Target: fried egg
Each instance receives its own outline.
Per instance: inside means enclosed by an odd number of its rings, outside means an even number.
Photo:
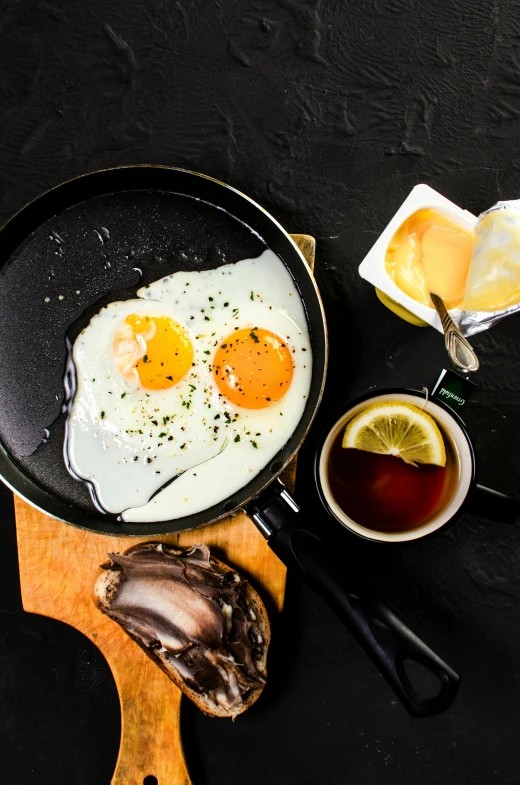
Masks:
[[[66,451],[71,473],[89,483],[98,504],[108,512],[119,514],[124,521],[153,522],[185,517],[215,505],[244,486],[269,463],[290,438],[304,411],[312,374],[311,346],[302,301],[287,268],[272,251],[265,251],[261,256],[202,272],[177,272],[138,290],[136,299],[112,303],[101,310],[75,341],[72,354],[76,375],[76,390],[68,421]]]

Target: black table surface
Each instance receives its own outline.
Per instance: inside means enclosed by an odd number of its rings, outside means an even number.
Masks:
[[[183,736],[194,785],[461,785],[502,785],[520,782],[520,565],[520,530],[467,515],[434,538],[408,545],[383,547],[358,540],[327,519],[318,502],[311,472],[314,445],[332,410],[362,392],[381,387],[430,385],[446,362],[440,334],[404,323],[378,303],[373,288],[358,277],[357,266],[413,186],[424,181],[476,215],[496,201],[520,196],[520,3],[491,0],[348,0],[139,0],[2,0],[0,15],[0,218],[5,218],[43,190],[68,177],[107,166],[148,162],[188,167],[221,178],[260,201],[290,232],[307,232],[317,237],[317,279],[324,299],[331,339],[330,369],[323,406],[300,456],[297,495],[310,515],[363,571],[367,580],[463,677],[453,708],[431,719],[412,720],[341,623],[312,591],[289,576],[285,611],[274,623],[269,684],[259,702],[235,723],[206,718],[186,700],[182,718]],[[11,493],[0,488],[0,769],[3,783],[108,785],[117,757],[120,718],[116,690],[108,666],[94,646],[79,633],[57,622],[23,613],[21,607]],[[463,414],[477,446],[480,481],[511,494],[520,491],[520,317],[513,316],[473,340],[482,362],[477,390]]]

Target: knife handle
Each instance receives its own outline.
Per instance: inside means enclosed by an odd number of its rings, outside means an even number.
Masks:
[[[269,489],[248,506],[248,511],[268,539],[268,544],[282,561],[290,568],[296,568],[307,583],[320,593],[345,624],[378,668],[408,711],[414,717],[427,717],[447,709],[455,698],[460,677],[389,608],[366,588],[354,585],[346,569],[331,552],[331,548],[320,537],[302,527],[298,505],[281,484],[273,490]],[[433,697],[423,698],[414,688],[406,672],[406,661],[414,661],[430,671],[440,682],[439,692]]]

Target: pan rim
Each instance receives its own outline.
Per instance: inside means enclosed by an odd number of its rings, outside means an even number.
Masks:
[[[35,197],[24,204],[5,220],[0,226],[0,234],[20,214],[39,200],[44,198],[62,187],[84,178],[109,172],[136,169],[161,169],[181,172],[208,180],[236,193],[262,212],[285,236],[291,243],[307,267],[308,266],[304,256],[290,234],[285,229],[265,208],[245,193],[223,181],[195,170],[163,164],[138,163],[140,164],[127,164],[97,169],[68,178],[43,191]],[[321,296],[316,285],[315,289],[322,308],[323,316],[325,318]],[[311,277],[315,283],[313,274],[311,270]]]
[[[83,179],[113,172],[145,169],[162,170],[177,172],[207,180],[227,189],[248,202],[254,208],[260,211],[292,247],[303,264],[314,293],[320,313],[323,330],[321,337],[323,344],[323,357],[321,363],[321,382],[311,409],[308,413],[308,420],[296,446],[269,478],[246,499],[242,499],[239,504],[201,523],[179,528],[176,523],[184,518],[175,518],[168,521],[140,522],[131,525],[142,528],[139,532],[115,532],[102,530],[102,517],[98,517],[100,528],[68,519],[46,509],[28,496],[11,481],[6,478],[4,468],[0,468],[0,478],[14,493],[36,509],[62,522],[83,530],[107,536],[132,537],[154,537],[162,535],[149,532],[151,528],[159,526],[168,529],[163,534],[194,530],[213,523],[232,515],[243,509],[253,499],[265,490],[271,482],[280,476],[291,461],[296,456],[312,425],[323,396],[327,376],[329,347],[325,312],[322,299],[313,272],[309,267],[304,255],[290,234],[263,206],[238,189],[218,179],[194,170],[162,164],[139,163],[105,167],[76,175],[62,181],[47,189],[18,209],[0,227],[0,238],[5,229],[19,216],[25,211],[61,188]],[[0,441],[0,451],[15,476],[33,486],[36,491],[55,499],[59,507],[74,505],[57,497],[26,472],[10,454],[4,443]],[[262,471],[277,462],[278,452],[266,465]],[[201,201],[212,204],[209,200],[201,199]],[[207,510],[203,510],[198,514],[203,515]],[[187,194],[183,194],[189,198],[195,198]],[[148,534],[144,534],[144,529],[148,529]],[[293,432],[288,441],[295,436]],[[175,192],[183,195],[181,190]],[[89,516],[95,517],[93,512]],[[233,215],[236,220],[241,220]]]

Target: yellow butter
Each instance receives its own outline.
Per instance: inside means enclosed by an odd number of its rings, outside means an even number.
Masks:
[[[438,294],[449,308],[457,307],[461,303],[463,298],[473,245],[473,234],[455,223],[439,211],[429,208],[425,208],[414,213],[401,225],[392,238],[388,246],[385,257],[385,267],[389,276],[400,289],[418,302],[431,307],[430,292]]]

